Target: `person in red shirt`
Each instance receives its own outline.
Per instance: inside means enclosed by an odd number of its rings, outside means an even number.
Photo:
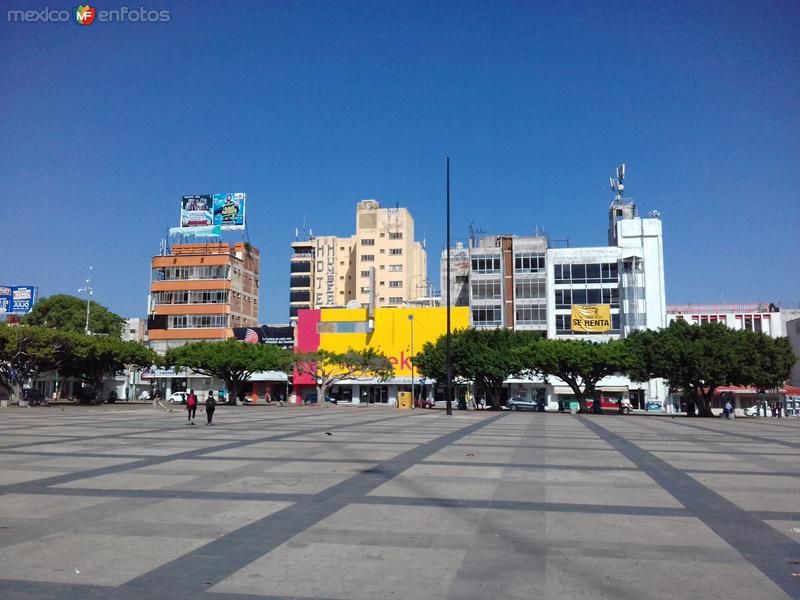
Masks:
[[[189,425],[190,424],[194,425],[194,420],[196,412],[198,401],[197,397],[190,388],[187,398],[187,408]]]

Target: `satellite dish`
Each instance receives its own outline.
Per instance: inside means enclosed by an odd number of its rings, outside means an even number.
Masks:
[[[359,301],[355,299],[352,299],[346,303],[346,308],[351,309],[360,308],[361,305],[360,305]]]

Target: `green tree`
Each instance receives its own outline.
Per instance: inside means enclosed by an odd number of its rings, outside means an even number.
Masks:
[[[295,367],[298,372],[310,375],[315,378],[318,406],[326,405],[324,401],[331,386],[342,380],[356,380],[368,378],[375,378],[382,382],[388,379],[393,375],[393,366],[385,355],[371,348],[359,350],[350,349],[342,353],[324,350],[297,355]]]
[[[86,317],[86,301],[70,295],[62,294],[48,297],[38,301],[29,314],[22,319],[24,324],[67,330],[77,333],[85,333]],[[115,314],[96,302],[90,302],[90,310],[89,329],[92,334],[108,335],[116,338],[120,337],[125,319]]]
[[[653,377],[661,377],[667,380],[672,391],[681,391],[684,398],[697,406],[699,416],[712,417],[711,400],[717,387],[732,385],[747,385],[748,344],[744,339],[745,332],[734,330],[720,323],[707,323],[700,325],[690,325],[681,320],[675,320],[668,327],[655,331],[637,331],[625,340],[633,357],[627,373],[633,378],[640,381]],[[689,411],[689,416],[694,416],[693,411]]]
[[[231,339],[219,342],[196,342],[169,349],[162,360],[163,364],[178,368],[188,368],[198,373],[223,380],[230,393],[229,402],[234,402],[238,397],[242,384],[249,380],[252,374],[261,371],[288,371],[294,363],[294,358],[291,352],[273,345],[244,343],[240,341]]]
[[[72,334],[73,344],[70,350],[70,359],[61,365],[61,373],[67,376],[75,377],[90,387],[95,403],[102,401],[101,395],[103,379],[108,375],[115,375],[124,371],[126,367],[136,367],[143,368],[153,364],[159,359],[153,351],[134,341],[125,341],[109,336],[88,336],[77,334]]]
[[[520,354],[531,368],[548,375],[556,376],[571,388],[580,406],[580,412],[587,412],[586,400],[592,397],[595,413],[600,411],[600,395],[597,385],[605,377],[626,371],[629,365],[630,357],[627,347],[621,340],[612,340],[600,343],[581,340],[557,340],[550,339],[539,341],[522,350]]]
[[[22,385],[29,380],[35,381],[41,374],[59,369],[72,360],[72,352],[77,342],[76,336],[68,332],[39,327],[21,326],[11,326],[0,324],[0,385],[6,390],[13,401],[20,399]]]
[[[787,338],[773,338],[765,334],[746,331],[740,331],[739,349],[743,356],[742,365],[742,379],[747,385],[751,385],[761,390],[770,390],[782,387],[788,379],[792,369],[797,359]]]
[[[502,391],[505,379],[536,370],[534,363],[526,363],[519,351],[541,339],[541,334],[536,332],[516,331],[507,329],[481,330],[469,328],[455,331],[451,336],[452,376],[474,382],[477,386],[486,393],[493,409],[499,409],[502,397]],[[414,364],[422,374],[441,383],[446,383],[447,377],[446,350],[446,336],[441,336],[435,343],[427,342],[414,359]]]

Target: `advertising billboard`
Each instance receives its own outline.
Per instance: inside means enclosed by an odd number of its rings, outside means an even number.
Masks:
[[[212,195],[190,195],[182,197],[181,204],[181,210],[180,227],[195,227],[212,226],[213,214],[212,209],[213,203],[213,199]]]
[[[221,226],[224,230],[239,229],[243,229],[245,224],[245,206],[246,194],[242,193],[213,194],[213,225]]]
[[[30,312],[36,300],[36,296],[37,288],[32,286],[0,286],[0,314],[10,314],[23,315]]]
[[[276,345],[285,349],[292,349],[294,345],[294,328],[287,326],[272,326],[264,325],[259,327],[245,328],[233,328],[234,338],[247,343],[260,343]]]
[[[611,320],[610,305],[606,304],[592,305],[577,305],[573,304],[571,317],[572,319],[572,331],[577,332],[600,333],[606,332],[611,330]]]

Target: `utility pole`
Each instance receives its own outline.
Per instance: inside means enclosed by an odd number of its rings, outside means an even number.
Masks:
[[[446,161],[446,271],[447,288],[446,299],[446,352],[447,370],[446,375],[447,379],[446,384],[446,415],[452,415],[452,367],[451,344],[451,271],[450,249],[451,245],[450,200],[450,160],[447,156]]]

